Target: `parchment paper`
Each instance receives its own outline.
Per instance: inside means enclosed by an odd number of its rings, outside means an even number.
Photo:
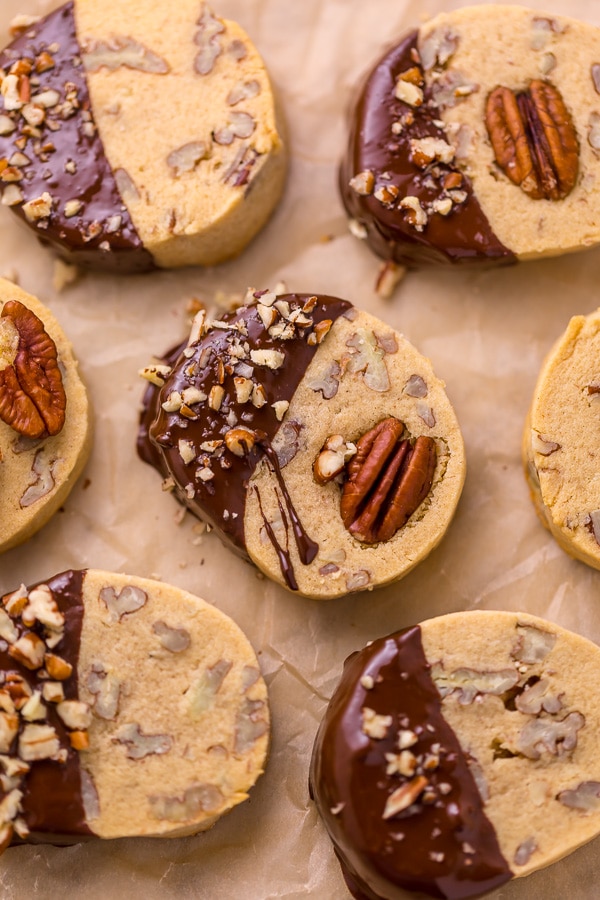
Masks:
[[[475,607],[522,610],[541,615],[600,642],[600,574],[564,555],[537,520],[523,476],[520,458],[521,431],[540,363],[571,315],[590,312],[600,304],[597,288],[600,250],[486,272],[440,271],[409,273],[390,301],[379,299],[373,290],[379,262],[349,233],[336,188],[336,164],[345,141],[345,114],[353,86],[386,45],[428,15],[460,6],[450,0],[214,0],[215,11],[242,23],[262,52],[280,94],[289,127],[291,170],[285,199],[268,227],[239,260],[212,270],[195,269],[124,278],[89,273],[61,292],[53,287],[54,259],[4,208],[0,209],[0,273],[14,278],[52,308],[73,342],[95,406],[95,442],[90,464],[65,506],[36,538],[0,557],[0,593],[71,568],[95,567],[160,578],[194,592],[234,617],[256,647],[270,690],[273,724],[272,752],[266,772],[247,801],[205,834],[186,839],[98,841],[66,848],[28,846],[9,849],[0,860],[0,895],[7,900],[50,898],[205,898],[209,899],[348,898],[332,848],[307,794],[307,772],[315,730],[348,654],[371,639],[434,615]],[[441,546],[403,581],[390,588],[323,603],[302,599],[257,576],[252,568],[222,547],[214,535],[199,536],[193,516],[182,518],[174,498],[161,492],[159,476],[135,455],[138,404],[144,387],[136,370],[185,335],[187,300],[273,286],[281,279],[294,291],[323,292],[345,297],[403,331],[433,362],[456,408],[467,446],[468,476],[458,512]],[[492,893],[494,900],[589,900],[598,896],[600,854],[597,840],[557,865]],[[569,14],[600,25],[598,0],[530,0],[529,7]],[[8,39],[8,23],[16,13],[44,13],[59,3],[40,0],[1,0],[0,39]]]

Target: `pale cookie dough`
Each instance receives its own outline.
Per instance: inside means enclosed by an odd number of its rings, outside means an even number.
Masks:
[[[175,587],[141,578],[89,569],[64,573],[28,589],[23,586],[2,598],[0,610],[0,768],[4,774],[0,791],[0,847],[7,847],[13,838],[50,840],[58,834],[77,842],[84,835],[112,838],[128,836],[181,836],[210,828],[219,817],[247,798],[249,791],[263,771],[269,743],[269,714],[266,689],[252,646],[231,619],[201,599]]]
[[[271,84],[262,60],[246,34],[236,23],[216,17],[202,0],[182,0],[174,6],[165,0],[121,0],[117,3],[75,0],[22,30],[0,56],[0,183],[3,200],[60,254],[76,264],[139,272],[147,268],[215,264],[237,255],[266,223],[283,190],[286,161]]]
[[[581,250],[600,242],[600,29],[589,24],[521,7],[487,4],[444,13],[428,21],[382,58],[369,77],[356,105],[348,150],[342,166],[340,184],[345,206],[353,221],[352,230],[384,258],[408,264],[506,262]]]
[[[401,335],[382,322],[336,298],[261,291],[247,296],[245,306],[213,323],[195,322],[188,347],[171,357],[168,365],[150,367],[143,372],[154,384],[147,393],[139,444],[140,455],[163,474],[166,488],[275,581],[306,596],[324,599],[381,586],[405,575],[441,541],[455,510],[465,478],[465,450],[455,414],[432,365]]]
[[[36,299],[9,281],[0,278],[0,502],[2,509],[0,520],[0,553],[25,541],[43,526],[65,501],[86,463],[91,447],[91,412],[86,389],[81,380],[71,346],[52,313]]]
[[[600,309],[588,315],[572,317],[564,334],[547,357],[539,375],[523,436],[523,455],[527,480],[536,509],[542,521],[563,549],[571,555],[600,570],[600,476],[597,460],[598,418],[600,414]]]
[[[356,898],[400,900],[407,890],[455,900],[476,896],[558,860],[600,833],[600,765],[597,751],[600,722],[600,701],[594,687],[600,674],[600,650],[595,644],[554,624],[521,612],[471,611],[443,616],[375,641],[348,660],[317,735],[310,772],[311,792],[332,840],[350,890]]]

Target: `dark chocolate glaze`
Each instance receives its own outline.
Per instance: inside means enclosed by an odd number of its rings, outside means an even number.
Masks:
[[[400,900],[406,890],[451,900],[478,896],[508,881],[513,876],[500,851],[496,834],[484,811],[483,804],[459,741],[442,714],[441,698],[432,680],[422,644],[419,625],[375,642],[346,661],[344,672],[318,732],[310,770],[310,791],[324,820],[344,872],[349,889],[358,900]],[[398,729],[413,730],[419,741],[409,749],[416,757],[437,751],[439,766],[425,773],[436,800],[428,805],[421,801],[390,819],[381,818],[388,796],[409,778],[386,774],[386,753],[398,753]],[[362,729],[362,708],[366,707],[393,719],[384,739],[370,738]],[[375,685],[369,690],[360,683],[365,675],[371,676]]]
[[[419,232],[408,222],[407,211],[399,207],[399,201],[406,196],[417,196],[424,208],[441,195],[444,176],[459,169],[447,164],[437,164],[437,177],[429,170],[420,169],[410,158],[410,139],[429,137],[446,139],[444,131],[434,124],[440,113],[432,103],[430,93],[425,89],[425,101],[421,107],[411,107],[394,96],[397,75],[418,65],[416,55],[418,32],[414,31],[397,46],[383,56],[368,77],[352,113],[351,133],[347,152],[340,169],[340,190],[348,215],[366,228],[368,244],[378,256],[410,266],[453,263],[514,262],[516,258],[496,237],[474,194],[470,180],[463,174],[461,188],[468,196],[446,216],[436,213],[430,214],[423,231]],[[349,186],[350,179],[364,171],[371,171],[375,177],[375,191],[380,187],[394,185],[399,189],[398,198],[391,207],[384,206],[374,195],[362,196]],[[399,135],[392,133],[392,124],[410,113],[414,114],[414,123],[406,125]]]
[[[92,832],[86,824],[82,796],[79,753],[70,746],[68,732],[56,711],[55,704],[46,703],[48,714],[45,722],[54,727],[60,740],[60,747],[68,750],[66,762],[43,760],[33,762],[20,787],[24,795],[22,799],[22,815],[35,840],[53,841],[56,835],[91,836]],[[78,699],[78,662],[83,614],[82,588],[85,571],[67,571],[43,582],[52,591],[58,607],[65,617],[64,636],[52,651],[74,666],[72,674],[63,684],[65,699]],[[40,689],[44,682],[33,672],[15,661],[4,648],[0,653],[0,671],[3,677],[10,672],[16,672],[29,682],[33,689]],[[20,634],[27,630],[18,618],[12,620]],[[30,630],[44,637],[44,631],[37,621]],[[16,737],[12,750],[16,755],[18,740]]]
[[[169,473],[165,465],[162,451],[150,440],[149,433],[150,428],[157,416],[160,407],[159,400],[160,389],[150,382],[143,395],[137,439],[137,451],[140,458],[146,463],[157,469],[163,478],[167,478]],[[181,343],[167,351],[160,359],[161,364],[174,367],[186,347],[186,343]]]
[[[281,425],[272,404],[291,400],[319,345],[307,342],[315,325],[326,320],[334,321],[352,306],[346,301],[320,295],[308,316],[311,324],[295,328],[293,338],[285,340],[270,336],[258,313],[256,305],[244,306],[220,319],[231,326],[228,330],[212,328],[190,348],[191,356],[173,349],[164,360],[175,367],[163,388],[149,387],[145,394],[138,438],[138,453],[143,460],[157,468],[164,478],[173,478],[175,494],[191,511],[214,527],[225,542],[245,555],[244,516],[248,483],[258,463],[265,457],[275,473],[301,561],[306,565],[314,559],[318,548],[304,530],[285,487],[277,456],[271,445]],[[211,409],[206,401],[193,406],[194,418],[187,418],[178,412],[166,412],[160,405],[173,393],[195,386],[207,395],[220,381],[224,392],[220,410]],[[251,380],[263,388],[267,403],[257,409],[251,402],[238,403],[233,379],[245,372],[248,365],[252,368]],[[242,457],[235,455],[222,443],[225,435],[233,427],[245,427],[255,432],[256,442],[252,450]],[[283,364],[276,369],[252,363],[250,353],[254,350],[273,350],[284,354]],[[296,589],[288,550],[275,545],[286,582],[291,589]],[[290,310],[302,309],[312,295],[290,294],[276,298],[289,304]],[[186,465],[179,452],[179,440],[191,441],[195,458]],[[213,477],[206,482],[195,477],[196,470],[208,465]],[[222,442],[214,453],[201,451],[201,444],[212,441]],[[245,359],[232,358],[231,349],[246,344]]]
[[[60,98],[58,105],[47,109],[46,121],[38,127],[40,136],[30,135],[24,148],[17,143],[27,135],[27,124],[20,110],[12,111],[4,109],[4,100],[0,96],[0,113],[9,116],[17,127],[11,134],[0,136],[0,157],[10,161],[16,152],[23,153],[31,162],[19,168],[24,177],[18,184],[23,194],[23,203],[37,198],[47,191],[53,199],[51,216],[33,223],[29,222],[20,204],[11,207],[20,218],[32,227],[42,242],[49,245],[62,257],[80,266],[102,268],[124,272],[139,272],[154,268],[152,256],[144,247],[120,195],[94,121],[75,25],[73,2],[69,2],[33,25],[0,53],[0,67],[7,72],[19,61],[28,60],[34,67],[28,78],[40,80],[31,86],[31,95],[50,90],[58,91]],[[55,66],[38,74],[34,64],[45,50],[53,58]],[[84,203],[80,213],[71,217],[65,216],[65,204],[73,199]],[[72,107],[64,105],[68,94],[75,97]],[[77,170],[72,174],[64,168],[72,161]],[[120,215],[120,225],[115,219]]]

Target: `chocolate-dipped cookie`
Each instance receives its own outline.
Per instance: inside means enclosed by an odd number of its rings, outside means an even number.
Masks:
[[[598,484],[596,459],[597,447],[597,422],[600,409],[600,309],[586,316],[576,316],[571,319],[566,330],[549,353],[539,374],[523,435],[523,457],[527,481],[536,510],[542,522],[567,553],[600,570],[600,488]]]
[[[599,243],[600,173],[600,29],[574,20],[517,7],[487,4],[440,14],[406,36],[398,45],[387,51],[369,74],[354,108],[349,143],[340,174],[341,194],[355,234],[363,238],[380,257],[412,266],[429,264],[507,262],[579,250]]]
[[[223,539],[254,562],[265,574],[292,590],[314,598],[327,598],[382,585],[404,576],[442,539],[459,499],[465,474],[464,447],[454,411],[430,364],[404,337],[373,317],[334,297],[261,291],[249,295],[245,306],[207,325],[202,311],[194,323],[188,346],[145,374],[154,384],[147,390],[138,447],[142,458],[160,470],[165,484],[192,512],[212,525]]]
[[[85,837],[174,836],[196,833],[211,826],[218,818],[243,800],[262,772],[268,747],[269,721],[266,687],[250,644],[232,620],[194,595],[158,582],[91,569],[65,572],[31,588],[22,587],[4,596],[0,610],[0,846],[4,849],[13,839],[54,840],[59,835],[72,843]]]
[[[536,617],[513,612],[476,611],[445,615],[373,642],[347,659],[342,678],[331,700],[316,739],[310,774],[311,792],[331,838],[351,893],[359,900],[400,900],[409,891],[449,900],[476,897],[514,877],[526,875],[561,858],[600,833],[600,766],[597,753],[600,711],[594,688],[600,669],[600,648],[582,637]]]
[[[86,389],[81,380],[71,346],[52,313],[35,298],[8,281],[0,278],[0,503],[2,507],[0,518],[0,553],[26,540],[42,527],[64,502],[84,467],[91,447],[91,413]]]
[[[277,125],[274,98],[264,64],[247,36],[236,23],[217,18],[201,0],[181,0],[175,16],[167,0],[126,0],[111,4],[75,0],[24,28],[0,55],[0,180],[3,201],[60,255],[77,264],[131,271],[196,264],[211,265],[238,254],[266,222],[281,194],[285,171],[285,156]]]

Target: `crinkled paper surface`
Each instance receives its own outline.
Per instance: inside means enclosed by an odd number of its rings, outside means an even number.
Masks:
[[[8,849],[0,861],[0,895],[6,900],[49,898],[204,898],[218,900],[313,897],[334,900],[348,897],[328,839],[308,798],[307,775],[314,734],[347,655],[369,640],[434,615],[470,608],[523,610],[549,618],[600,643],[600,574],[565,555],[541,526],[530,501],[520,462],[521,431],[541,361],[572,315],[588,313],[600,304],[597,290],[600,250],[486,272],[434,271],[408,274],[391,300],[380,300],[373,291],[379,262],[349,233],[336,188],[336,167],[345,139],[345,114],[354,84],[389,42],[420,22],[420,16],[460,6],[450,0],[213,0],[214,11],[241,22],[266,58],[290,126],[291,170],[285,198],[271,223],[240,259],[216,269],[167,272],[124,278],[88,273],[60,292],[53,287],[54,260],[5,208],[0,209],[0,273],[14,278],[53,309],[73,343],[95,406],[95,443],[90,463],[62,511],[34,538],[0,558],[0,593],[71,568],[95,567],[160,578],[196,593],[235,618],[255,646],[269,686],[273,720],[272,754],[266,772],[247,801],[205,834],[185,839],[97,841],[65,848],[27,846]],[[173,497],[161,492],[159,475],[136,459],[135,444],[138,408],[143,388],[136,370],[185,336],[187,300],[195,296],[211,303],[219,290],[228,295],[274,285],[282,279],[292,291],[328,293],[348,298],[403,332],[433,363],[455,406],[467,445],[468,471],[463,498],[446,538],[427,560],[396,586],[323,604],[299,598],[257,576],[255,570],[223,548],[214,535],[198,536],[190,514],[182,520]],[[597,896],[600,871],[598,840],[553,867],[493,892],[494,900],[589,900]],[[530,0],[529,7],[568,14],[600,25],[598,0]],[[41,0],[1,0],[0,37],[7,40],[9,20],[18,13],[44,13],[58,3]]]

